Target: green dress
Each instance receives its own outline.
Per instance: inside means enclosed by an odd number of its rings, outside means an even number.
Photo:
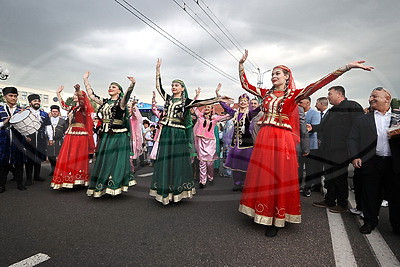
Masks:
[[[191,155],[190,138],[188,138],[185,128],[182,124],[180,128],[178,124],[170,123],[166,123],[163,127],[161,132],[157,157],[154,166],[154,170],[151,184],[150,195],[155,197],[157,201],[161,202],[166,206],[170,201],[177,202],[184,198],[192,198],[195,193],[196,193],[191,164]],[[173,110],[169,109],[170,113],[163,117],[166,122],[168,117],[170,122],[175,116]],[[182,102],[180,98],[173,98],[172,100],[173,106],[180,105],[182,104],[178,102]]]
[[[102,116],[103,120],[102,131],[98,146],[98,150],[87,193],[88,196],[100,197],[105,194],[116,195],[128,190],[128,187],[136,184],[133,173],[131,169],[129,160],[131,151],[130,146],[129,133],[126,118],[126,111],[120,108],[118,105],[114,106],[115,100],[104,99],[104,104],[101,109]],[[114,119],[112,119],[113,108],[116,109]]]
[[[162,87],[161,77],[156,75],[156,87],[161,96],[165,101],[164,112],[159,122],[163,126],[160,137],[158,150],[154,168],[150,191],[150,195],[156,198],[156,200],[166,205],[171,201],[177,202],[185,198],[192,198],[196,192],[191,163],[191,157],[196,155],[195,153],[193,137],[193,125],[190,113],[190,107],[212,104],[218,102],[218,98],[202,100],[192,100],[188,98],[186,87],[183,81],[179,80],[172,81],[172,83],[176,82],[181,84],[184,90],[181,98],[175,98],[167,94]]]

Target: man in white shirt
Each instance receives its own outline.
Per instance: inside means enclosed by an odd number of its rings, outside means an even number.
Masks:
[[[61,148],[63,141],[64,135],[68,127],[68,122],[64,119],[60,117],[60,107],[56,105],[52,105],[50,108],[50,119],[51,125],[46,126],[46,130],[48,138],[47,156],[49,160],[51,167],[51,171],[49,177],[53,175],[57,157]]]
[[[40,109],[41,103],[40,96],[36,94],[32,94],[28,96],[28,100],[30,104],[29,110],[40,120],[41,126],[38,131],[25,137],[27,140],[25,148],[26,150],[26,161],[25,165],[26,177],[26,181],[25,185],[32,185],[32,178],[36,181],[44,181],[45,179],[40,176],[41,162],[46,160],[46,153],[48,140],[47,139],[47,135],[46,126],[51,125],[49,117],[47,113]],[[52,138],[52,135],[49,136]]]
[[[399,123],[395,118],[395,112],[390,110],[391,96],[389,91],[379,86],[373,90],[368,101],[373,111],[358,118],[354,124],[349,136],[349,152],[353,159],[352,163],[355,168],[360,169],[363,181],[362,185],[361,200],[364,217],[364,225],[360,228],[360,232],[364,234],[370,234],[378,224],[379,209],[382,201],[382,189],[388,198],[389,206],[389,219],[394,232],[400,235],[400,198],[398,193],[400,189],[400,171],[398,166],[400,161],[400,138],[393,137],[389,140],[388,131],[390,126]]]

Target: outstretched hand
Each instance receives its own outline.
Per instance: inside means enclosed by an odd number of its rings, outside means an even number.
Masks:
[[[135,84],[136,83],[136,79],[132,76],[127,76],[127,78],[132,82],[130,83]]]
[[[80,89],[80,85],[79,84],[75,84],[74,87],[76,91],[79,91]]]
[[[60,85],[56,92],[57,93],[61,93],[63,91],[64,87],[64,86],[61,85],[61,87]]]
[[[363,63],[367,62],[365,60],[362,60],[358,61],[354,61],[347,64],[348,65],[350,69],[355,68],[360,68],[367,71],[370,71],[375,68],[371,66],[367,66],[363,64]]]
[[[248,50],[246,49],[244,54],[240,60],[239,59],[239,63],[243,64],[247,59],[248,55]]]
[[[220,99],[221,102],[224,102],[228,104],[232,104],[234,103],[234,99],[230,97],[226,96],[221,96]]]
[[[91,73],[89,71],[85,72],[85,73],[83,77],[83,79],[88,79]]]
[[[161,66],[162,60],[163,59],[159,58],[157,60],[156,66],[156,70],[158,70],[159,71]]]
[[[219,82],[215,91],[217,97],[221,96],[220,95],[219,92],[222,86],[221,82],[220,84]]]
[[[199,96],[201,92],[201,88],[199,86],[198,89],[195,89],[195,98],[196,100]]]

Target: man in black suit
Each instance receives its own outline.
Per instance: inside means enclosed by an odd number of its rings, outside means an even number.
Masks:
[[[334,86],[328,89],[328,100],[332,106],[326,116],[319,125],[312,125],[308,124],[308,130],[318,132],[322,132],[322,141],[323,157],[325,161],[326,172],[325,185],[327,192],[323,201],[313,203],[314,206],[328,208],[330,212],[339,213],[348,211],[348,166],[351,161],[348,154],[347,139],[355,118],[363,114],[363,110],[360,104],[354,101],[348,100],[345,96],[345,89],[341,86]]]
[[[348,140],[349,148],[349,152],[353,159],[352,163],[355,168],[360,169],[363,181],[361,199],[364,217],[364,225],[360,227],[360,232],[364,234],[370,234],[373,229],[378,225],[378,215],[384,192],[388,199],[389,205],[389,216],[391,225],[395,233],[400,234],[400,198],[398,192],[400,188],[400,135],[389,138],[388,133],[389,128],[395,124],[400,123],[400,112],[391,111],[390,107],[391,97],[390,92],[382,87],[378,87],[373,90],[369,98],[369,102],[373,111],[358,118],[353,126]]]
[[[49,177],[53,175],[56,163],[56,160],[62,145],[63,141],[64,135],[68,127],[68,122],[64,119],[60,117],[60,107],[56,105],[52,105],[50,108],[50,120],[51,124],[46,127],[48,139],[47,156],[49,160],[51,167],[51,171]]]

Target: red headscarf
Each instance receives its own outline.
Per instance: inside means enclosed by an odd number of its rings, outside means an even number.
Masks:
[[[301,143],[300,142],[300,129],[299,114],[297,105],[296,105],[291,115],[290,120],[290,124],[292,128],[293,139],[294,139],[295,144]],[[287,93],[287,90],[296,90],[296,86],[294,80],[291,70],[286,66],[282,65],[278,65],[273,68],[274,69],[279,68],[288,72],[289,74],[289,80],[288,78],[285,94]]]

